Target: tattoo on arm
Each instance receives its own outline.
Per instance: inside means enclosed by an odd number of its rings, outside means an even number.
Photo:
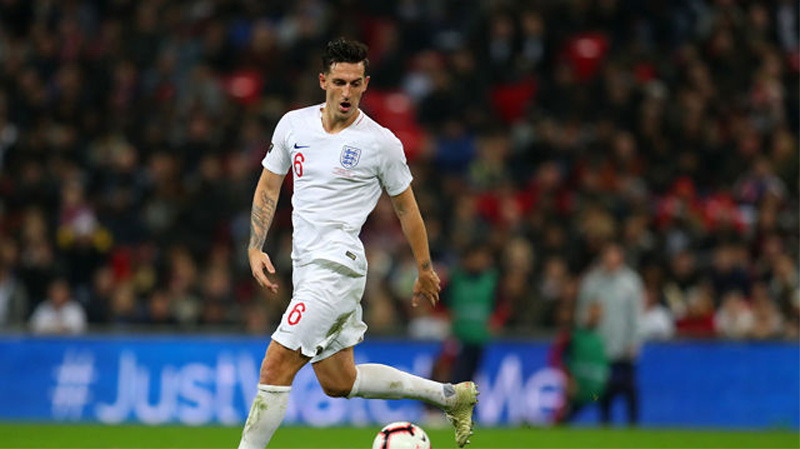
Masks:
[[[274,199],[270,198],[266,191],[261,191],[254,201],[252,206],[251,217],[251,228],[250,239],[248,249],[262,249],[266,239],[267,232],[271,224],[274,215],[276,203]]]
[[[421,269],[424,271],[426,271],[431,268],[431,263],[428,259],[421,264]]]

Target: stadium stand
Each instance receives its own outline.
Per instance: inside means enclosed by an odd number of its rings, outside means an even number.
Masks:
[[[615,239],[625,247],[627,262],[643,276],[654,337],[797,338],[800,321],[798,282],[798,6],[796,2],[582,0],[566,2],[479,1],[469,8],[457,1],[177,1],[145,0],[38,2],[10,0],[0,6],[0,329],[27,329],[36,309],[53,305],[47,294],[66,279],[72,300],[83,309],[91,329],[224,330],[267,334],[278,320],[290,293],[290,208],[287,181],[268,243],[283,288],[272,299],[252,281],[245,253],[253,188],[275,122],[286,110],[323,101],[317,83],[319,49],[330,38],[345,34],[369,43],[372,80],[362,108],[403,139],[436,262],[445,283],[461,252],[478,238],[489,244],[500,274],[494,328],[527,335],[555,330],[559,309],[574,302],[580,281],[604,244]],[[408,304],[415,270],[389,202],[383,199],[362,232],[372,264],[364,304],[372,332],[446,335],[447,310],[412,310]]]

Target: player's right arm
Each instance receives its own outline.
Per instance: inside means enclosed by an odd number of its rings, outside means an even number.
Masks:
[[[278,198],[283,181],[285,175],[276,174],[265,168],[262,172],[254,195],[251,212],[250,229],[250,238],[248,248],[248,256],[253,276],[262,287],[266,287],[274,293],[278,291],[278,284],[273,282],[267,277],[265,270],[271,274],[275,273],[274,267],[269,257],[263,250],[267,232],[272,222],[277,204]]]

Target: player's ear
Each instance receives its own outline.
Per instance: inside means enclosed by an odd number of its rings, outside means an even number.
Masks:
[[[367,88],[370,80],[370,76],[366,76],[364,79],[364,90],[366,91]]]
[[[320,73],[319,75],[319,79],[320,87],[322,90],[326,90],[325,83],[326,77],[324,73]]]

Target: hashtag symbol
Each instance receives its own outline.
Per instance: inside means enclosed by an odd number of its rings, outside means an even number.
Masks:
[[[62,364],[56,367],[54,375],[57,383],[52,392],[52,407],[53,415],[58,419],[80,419],[86,404],[89,402],[89,387],[95,379],[94,359],[91,353],[79,353],[71,351],[66,351]]]

